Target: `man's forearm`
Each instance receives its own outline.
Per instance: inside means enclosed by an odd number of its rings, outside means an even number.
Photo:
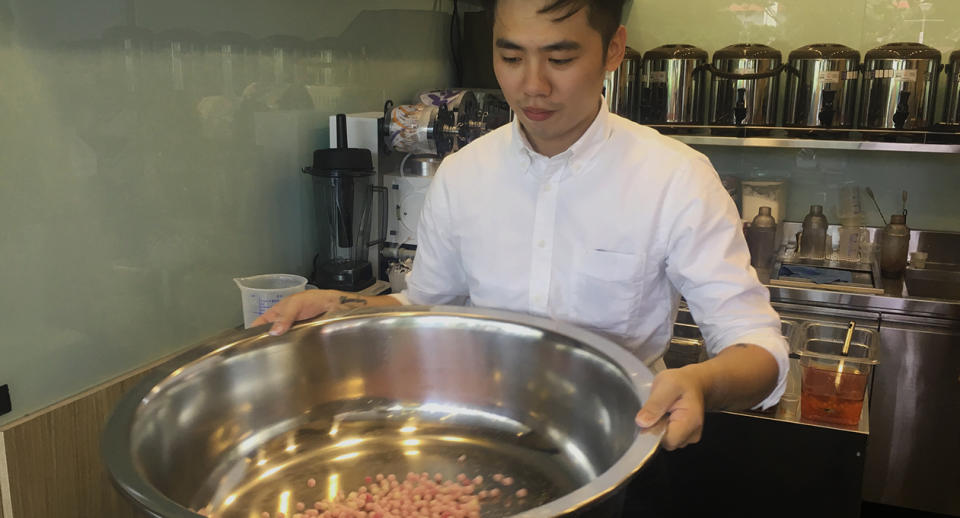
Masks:
[[[738,344],[722,350],[717,356],[699,364],[690,365],[682,368],[692,370],[697,373],[703,385],[705,410],[735,410],[752,408],[765,399],[775,387],[778,379],[779,369],[777,362],[773,355],[760,346],[748,344]]]
[[[381,307],[398,306],[403,305],[401,300],[391,295],[371,296],[363,296],[347,292],[341,292],[339,299],[340,305],[347,308],[374,307]]]

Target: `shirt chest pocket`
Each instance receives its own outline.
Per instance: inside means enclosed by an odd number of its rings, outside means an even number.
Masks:
[[[611,332],[622,334],[628,331],[630,323],[636,319],[642,297],[645,257],[640,255],[593,249],[585,249],[578,252],[574,259],[573,293],[576,318],[581,324]]]

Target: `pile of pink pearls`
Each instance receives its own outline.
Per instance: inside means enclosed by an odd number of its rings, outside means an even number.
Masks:
[[[297,502],[295,506],[297,511],[292,518],[479,518],[482,501],[500,498],[508,490],[497,487],[490,489],[480,489],[485,479],[481,475],[471,479],[462,473],[457,475],[456,480],[445,480],[440,472],[431,477],[427,472],[417,474],[410,472],[401,483],[394,474],[386,475],[378,474],[374,477],[365,477],[365,484],[347,494],[341,491],[332,501],[316,501],[310,509],[304,502]],[[491,477],[496,484],[505,488],[513,485],[514,481],[512,477],[496,474]],[[261,518],[288,518],[282,513],[262,512]],[[520,500],[529,495],[526,489],[521,488],[512,493]],[[307,487],[316,487],[316,479],[307,480]]]

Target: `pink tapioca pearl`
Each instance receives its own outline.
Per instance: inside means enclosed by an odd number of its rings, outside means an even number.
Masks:
[[[443,475],[440,473],[435,473],[434,476],[434,481],[439,482],[441,482],[443,479]]]
[[[271,516],[269,512],[262,512],[261,514],[261,518],[271,518]]]
[[[301,511],[301,512],[305,510],[306,506],[304,502],[297,502],[295,506],[297,510],[297,511]]]
[[[492,479],[496,482],[501,482],[503,479],[503,475],[499,473],[492,475]]]
[[[473,480],[473,484],[476,485],[480,485],[483,483],[483,479],[484,480],[482,476],[478,475]]]
[[[462,483],[464,481],[468,478],[466,476],[464,473],[460,473],[456,476],[456,480]]]
[[[519,498],[524,498],[529,495],[528,494],[528,490],[524,488],[520,489],[516,491],[516,496]]]
[[[491,490],[488,493],[490,497],[495,498],[499,496],[500,496],[501,492],[499,488],[495,488]]]
[[[481,490],[478,494],[478,497],[481,499],[485,499],[487,498],[489,493],[485,490]]]
[[[505,486],[510,486],[514,483],[514,479],[511,477],[504,477],[501,483]]]
[[[384,480],[384,475],[381,473],[376,475],[375,479],[379,482]]]
[[[312,488],[314,488],[315,487],[317,483],[316,479],[312,478],[311,478],[307,480],[307,487]]]
[[[466,455],[462,455],[458,457],[457,462],[459,463],[463,463],[465,462],[467,458]]]

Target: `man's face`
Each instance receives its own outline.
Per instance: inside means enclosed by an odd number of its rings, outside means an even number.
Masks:
[[[622,59],[626,31],[621,27],[611,42],[605,59],[601,34],[588,23],[587,6],[564,20],[554,21],[565,13],[561,10],[537,14],[546,4],[545,0],[499,0],[494,26],[494,70],[504,95],[522,124],[531,143],[538,152],[550,155],[561,152],[574,143],[591,124],[597,112],[605,71],[617,69]]]

